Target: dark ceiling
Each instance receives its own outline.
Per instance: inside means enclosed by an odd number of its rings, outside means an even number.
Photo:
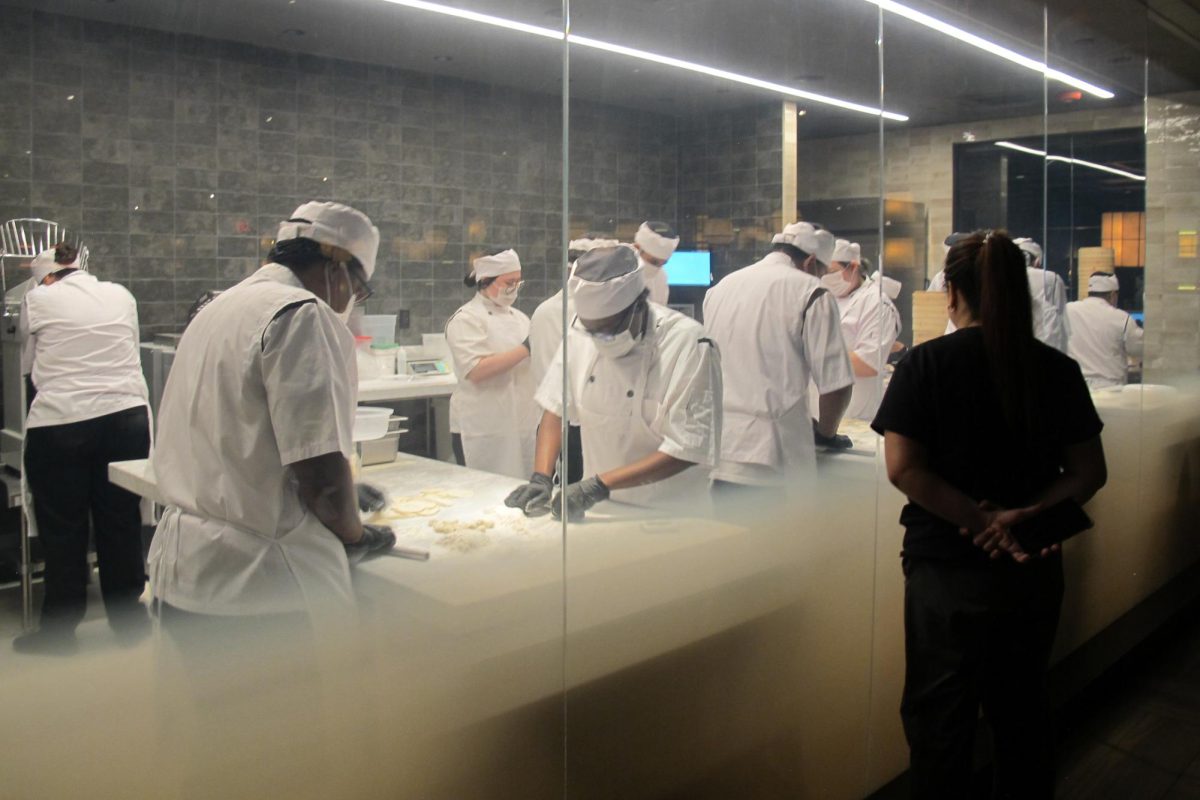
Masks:
[[[485,81],[556,94],[562,86],[562,43],[374,0],[19,0],[15,4],[50,12]],[[570,10],[572,33],[638,48],[872,106],[880,102],[879,13],[875,5],[858,0],[574,0]],[[1155,59],[1151,90],[1158,93],[1200,86],[1200,15],[1184,0],[1160,0],[1149,9],[1136,0],[1052,0],[1043,20],[1043,5],[1024,1],[950,0],[915,3],[921,10],[1038,59],[1048,43],[1051,65],[1113,90],[1113,100],[1082,99],[1072,107],[1130,106],[1142,100],[1147,42]],[[883,15],[884,108],[909,115],[910,122],[885,124],[917,126],[1040,114],[1045,96],[1053,111],[1066,85],[1044,84],[1039,75],[897,17]],[[610,53],[570,47],[571,96],[688,116],[780,97],[774,93]],[[453,6],[548,28],[562,28],[562,7],[550,0],[450,0]],[[800,101],[806,112],[799,131],[803,138],[869,132],[879,125],[874,117]]]

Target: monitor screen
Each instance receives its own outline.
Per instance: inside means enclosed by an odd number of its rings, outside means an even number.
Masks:
[[[701,286],[706,287],[711,284],[711,253],[707,251],[676,251],[667,262],[665,266],[669,286]]]
[[[1130,312],[1130,317],[1134,320],[1140,325],[1144,325],[1144,312]]]

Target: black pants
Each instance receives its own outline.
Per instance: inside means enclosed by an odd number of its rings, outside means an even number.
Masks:
[[[583,479],[583,460],[581,434],[580,426],[569,425],[568,430],[568,448],[567,483],[575,483]],[[461,434],[452,434],[452,449],[457,463],[461,466],[465,466],[465,457],[463,449]],[[530,471],[533,472],[533,465],[530,465]]]
[[[145,406],[75,423],[27,429],[24,462],[27,480],[34,497],[35,517],[46,561],[41,625],[72,629],[84,618],[90,569],[87,560],[89,533],[93,528],[103,599],[111,620],[136,603],[144,588],[145,574],[142,552],[139,497],[109,482],[107,471],[110,462],[148,457],[150,440],[148,416]]]
[[[964,798],[970,795],[974,741],[980,707],[993,735],[994,797],[1027,800],[1054,797],[1054,755],[1046,676],[1064,589],[1060,557],[1025,565],[1005,561],[988,564],[968,564],[921,559],[906,559],[905,625],[906,677],[900,713],[910,748],[910,781],[912,798]]]

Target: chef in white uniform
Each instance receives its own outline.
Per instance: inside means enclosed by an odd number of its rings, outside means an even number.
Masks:
[[[878,282],[865,275],[860,245],[843,239],[837,239],[828,272],[821,279],[823,285],[837,300],[841,315],[841,328],[855,377],[853,394],[845,415],[851,418],[870,421],[874,418],[882,397],[882,374],[893,345],[900,334],[900,316],[891,299]]]
[[[532,316],[529,339],[531,348],[531,362],[535,387],[540,385],[562,343],[564,318],[563,303],[564,289],[560,290],[536,307]],[[578,482],[583,476],[582,440],[579,426],[576,421],[569,421],[566,478],[568,483]],[[581,255],[598,247],[615,247],[620,243],[616,240],[589,236],[569,241],[567,255],[569,263],[572,267]],[[575,315],[572,295],[568,291],[566,319],[573,319]]]
[[[579,520],[592,505],[606,499],[695,517],[706,512],[710,468],[715,465],[720,449],[722,387],[719,354],[699,324],[685,316],[648,301],[643,269],[633,249],[623,245],[590,250],[578,259],[569,282],[577,313],[568,335],[568,379],[565,410],[561,348],[537,392],[537,400],[545,411],[539,431],[534,473],[529,483],[513,492],[505,503],[533,514],[545,511],[547,504],[558,515],[565,501],[569,520]],[[567,486],[563,496],[551,500],[551,476],[561,441],[562,414],[581,423],[586,479]]]
[[[39,629],[16,638],[12,644],[17,652],[64,653],[75,648],[75,629],[85,616],[90,569],[88,562],[89,533],[95,540],[103,600],[110,624],[120,641],[131,643],[150,631],[150,621],[139,599],[144,587],[139,497],[108,482],[108,463],[146,457],[149,450],[148,394],[140,363],[138,314],[134,298],[122,285],[101,281],[82,268],[87,252],[63,242],[33,258],[31,287],[24,296],[19,319],[23,362],[36,390],[25,422],[24,477],[33,498],[33,518],[45,556],[45,577]]]
[[[183,333],[163,395],[152,465],[165,506],[150,552],[151,589],[163,609],[163,624],[190,625],[196,617],[306,617],[328,609],[342,609],[352,598],[347,550],[391,548],[392,533],[360,523],[349,462],[357,385],[353,338],[346,323],[355,301],[368,297],[379,240],[378,231],[361,211],[333,202],[308,202],[280,225],[269,263],[204,307]]]
[[[679,238],[671,226],[664,222],[656,221],[646,221],[641,224],[635,234],[634,246],[643,267],[645,284],[649,291],[649,300],[660,305],[667,305],[669,296],[669,287],[665,264],[674,253],[679,243]]]
[[[714,491],[723,492],[750,487],[780,492],[797,479],[815,473],[815,439],[835,444],[837,427],[852,395],[854,375],[841,330],[840,313],[836,299],[822,286],[818,274],[824,274],[832,260],[835,241],[833,234],[804,221],[790,224],[772,239],[773,251],[758,262],[726,276],[708,292],[704,304],[705,327],[722,352],[724,387],[724,422],[721,461],[714,473]],[[810,379],[819,391],[818,409],[810,409],[807,395]]]
[[[1030,291],[1035,338],[1067,354],[1068,322],[1065,313],[1067,294],[1064,281],[1057,273],[1043,269],[1042,261],[1043,251],[1039,244],[1028,238],[1015,238],[1014,242],[1021,250],[1026,260],[1026,271]],[[929,291],[944,291],[946,287],[943,269],[935,275],[929,286]],[[956,232],[949,235],[945,241],[945,250],[947,254],[951,245],[970,234]],[[952,333],[956,328],[949,320],[944,333]]]
[[[477,293],[447,321],[446,337],[458,382],[450,402],[450,429],[456,440],[456,455],[466,467],[513,477],[524,478],[533,459],[533,450],[539,413],[533,399],[536,388],[531,364],[530,319],[513,306],[522,284],[520,260],[516,252],[510,249],[476,258],[464,282]]]
[[[1066,304],[1069,327],[1068,354],[1078,362],[1088,386],[1093,390],[1124,385],[1127,381],[1127,370],[1130,360],[1140,360],[1143,353],[1143,330],[1128,313],[1116,307],[1119,288],[1118,278],[1111,273],[1097,272],[1088,277],[1088,298]]]
[[[1061,276],[1043,267],[1043,250],[1039,244],[1028,238],[1015,238],[1014,242],[1025,256],[1027,276],[1033,305],[1034,330],[1036,338],[1062,352],[1067,354],[1069,326],[1065,311],[1067,303],[1067,288]]]

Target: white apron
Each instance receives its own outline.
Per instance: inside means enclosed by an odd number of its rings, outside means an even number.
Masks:
[[[533,398],[536,388],[530,361],[526,360],[505,373],[479,383],[470,382],[456,364],[459,380],[450,402],[450,428],[461,435],[466,467],[520,479],[528,478],[533,469],[537,422],[541,416]],[[487,330],[486,348],[489,354],[500,353],[521,345],[529,335],[530,322],[525,315],[513,309],[508,313],[490,313],[482,298],[478,295],[456,312],[482,320]]]
[[[608,359],[598,353],[593,354],[576,407],[579,413],[586,475],[596,475],[632,463],[659,450],[664,438],[652,432],[646,420],[657,417],[658,401],[647,397],[648,378],[658,350],[653,342],[646,342],[625,356],[617,359]],[[693,466],[670,478],[643,486],[613,491],[610,498],[614,501],[703,517],[711,513],[708,469]]]

